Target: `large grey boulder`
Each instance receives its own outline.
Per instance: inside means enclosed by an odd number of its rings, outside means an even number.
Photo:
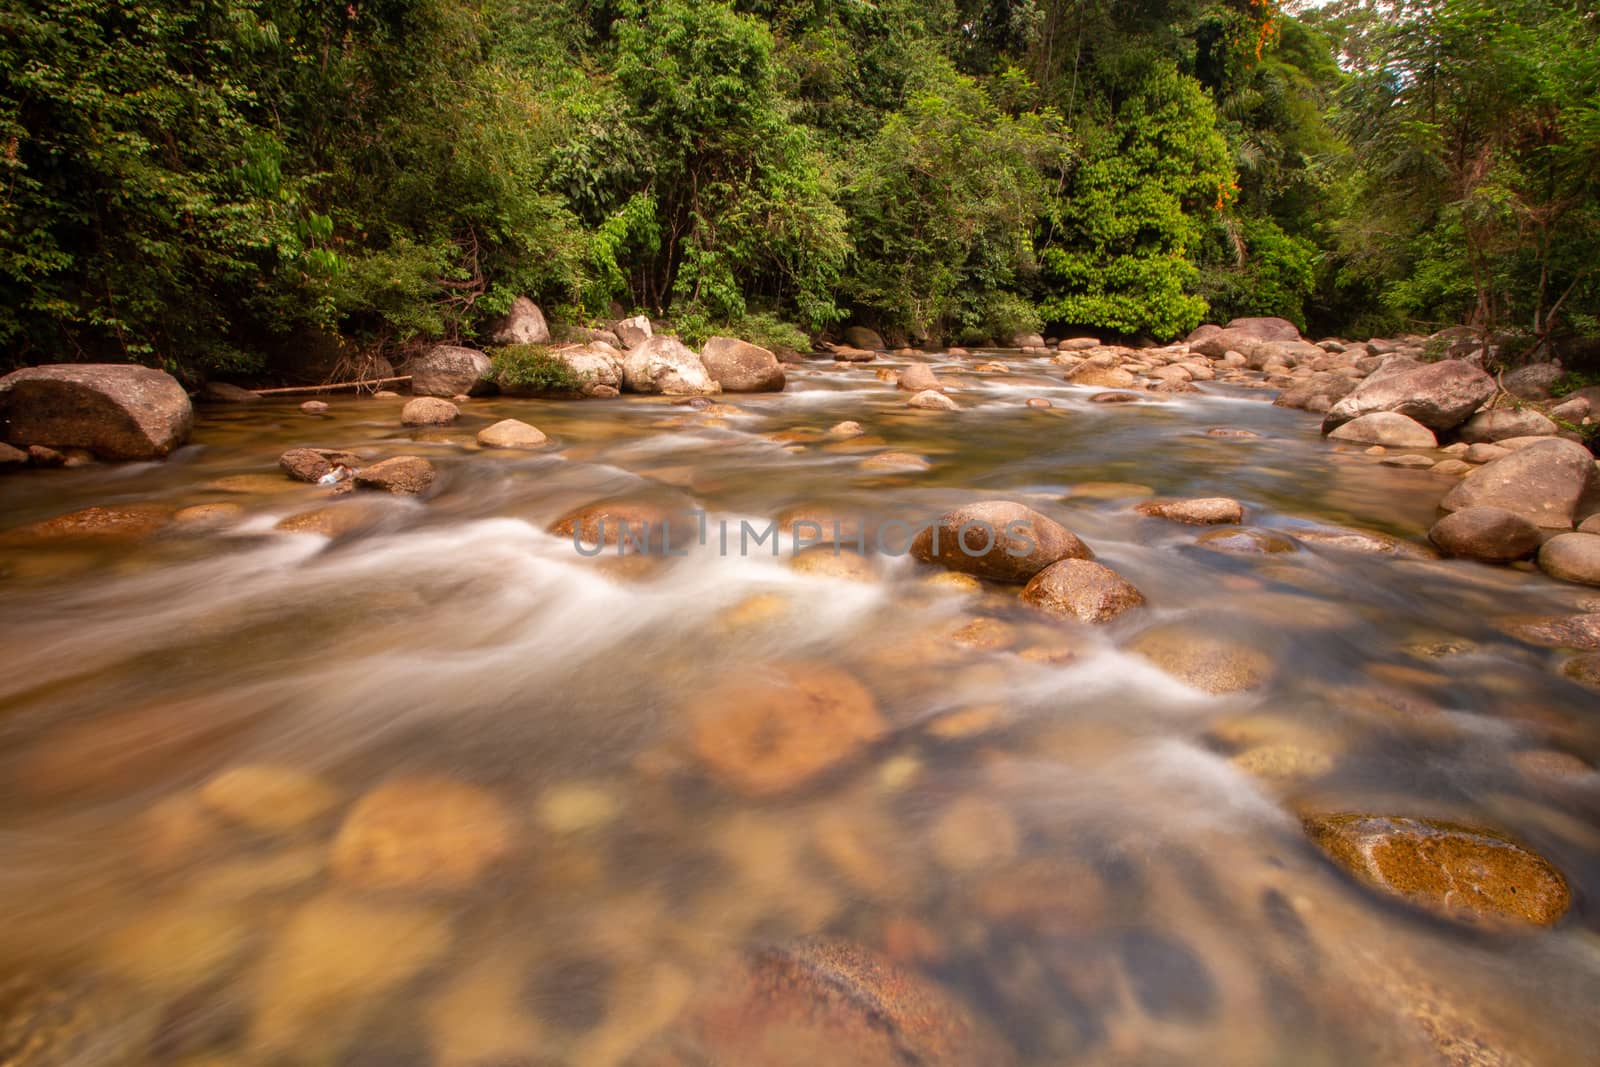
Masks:
[[[493,335],[492,340],[500,345],[548,344],[551,339],[551,333],[541,310],[531,299],[517,296],[506,318]]]
[[[1506,391],[1520,398],[1538,400],[1550,399],[1555,383],[1565,372],[1559,363],[1547,362],[1530,364],[1505,374],[1501,380]]]
[[[654,335],[650,320],[646,316],[640,315],[620,320],[613,325],[612,331],[616,336],[624,349],[631,349],[639,346],[650,340]]]
[[[625,354],[623,365],[624,387],[636,393],[671,395],[713,395],[721,392],[721,387],[711,378],[699,356],[672,336],[657,335]]]
[[[494,390],[493,371],[490,359],[482,352],[461,346],[437,345],[413,357],[407,365],[407,371],[412,377],[411,387],[414,395],[450,398],[459,395],[480,395]]]
[[[574,348],[555,350],[552,355],[567,365],[581,382],[580,391],[587,396],[613,396],[621,390],[623,383],[623,355],[610,344],[598,341]]]
[[[1498,507],[1516,513],[1545,529],[1572,530],[1575,518],[1584,516],[1600,496],[1600,473],[1596,470],[1595,457],[1583,446],[1557,437],[1532,444],[1482,466],[1464,479],[1441,501],[1441,509],[1452,512],[1475,507]]]
[[[725,337],[711,337],[701,350],[701,360],[710,376],[726,392],[749,392],[782,391],[786,381],[782,366],[775,354],[768,349],[737,339]]]
[[[1436,431],[1450,430],[1463,423],[1496,392],[1495,381],[1482,371],[1461,361],[1447,360],[1403,369],[1382,368],[1332,407],[1324,421],[1323,430],[1327,433],[1363,415],[1383,411],[1399,412]]]
[[[1291,322],[1285,319],[1273,317],[1250,317],[1231,320],[1224,328],[1263,341],[1279,341],[1294,342],[1302,339],[1298,328]]]
[[[145,460],[163,458],[187,440],[193,425],[193,410],[188,394],[172,375],[149,367],[118,364],[56,364],[22,369],[0,378],[0,438],[22,449],[34,446],[56,449],[82,448],[105,460]]]

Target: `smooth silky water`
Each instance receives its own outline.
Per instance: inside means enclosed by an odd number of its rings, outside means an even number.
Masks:
[[[1556,783],[1524,772],[1518,752],[1554,748],[1600,762],[1600,699],[1559,674],[1560,654],[1513,640],[1497,624],[1519,615],[1592,610],[1600,595],[1517,570],[1341,551],[1307,542],[1294,552],[1239,557],[1195,547],[1201,529],[1139,517],[1132,506],[1152,496],[1233,496],[1252,527],[1281,532],[1352,527],[1420,544],[1449,479],[1334,450],[1308,414],[1271,407],[1267,393],[1217,387],[1152,403],[1103,405],[1047,376],[1047,360],[1012,358],[1009,377],[938,368],[960,386],[960,413],[916,413],[868,367],[794,367],[784,395],[718,398],[739,411],[702,413],[655,398],[576,402],[476,399],[445,429],[401,430],[398,400],[332,397],[326,418],[287,402],[200,410],[192,443],[167,462],[25,474],[0,481],[7,529],[85,506],[238,504],[227,525],[166,526],[147,537],[5,542],[3,549],[0,945],[5,970],[84,990],[59,1022],[90,1034],[71,1063],[625,1064],[734,950],[822,932],[854,939],[933,977],[1006,1034],[1027,1065],[1445,1063],[1423,1033],[1484,1032],[1530,1064],[1596,1063],[1600,953],[1591,898],[1600,886],[1600,793],[1594,773]],[[801,503],[868,520],[922,522],[966,501],[1020,500],[1063,522],[1144,592],[1149,604],[1100,629],[1060,623],[1026,609],[1012,587],[946,588],[907,556],[874,555],[872,581],[802,572],[738,535]],[[1468,930],[1374,896],[1326,862],[1299,829],[1305,809],[1424,814],[1499,827],[1537,847],[1566,873],[1576,904],[1558,929],[1520,934]],[[704,773],[688,742],[687,717],[714,683],[778,663],[840,666],[865,683],[891,727],[887,737],[795,794],[750,800]],[[330,845],[356,799],[398,776],[448,806],[462,783],[497,799],[513,825],[509,851],[463,889],[358,892],[329,873]],[[586,559],[545,527],[571,507],[638,495],[707,511],[712,543],[675,559]],[[1171,620],[1267,652],[1275,667],[1266,688],[1217,698],[1191,690],[1119,647],[1143,628]],[[341,496],[282,477],[276,456],[300,444],[429,457],[441,473],[430,500]],[[218,803],[208,784],[231,767],[263,765],[316,776]],[[537,424],[555,446],[535,453],[479,450],[473,433],[505,416]],[[279,518],[327,505],[360,511],[340,537],[275,531]],[[1230,757],[1263,738],[1305,758],[1283,773],[1248,773]],[[925,457],[927,471],[873,470],[862,461],[888,449]],[[978,616],[1002,622],[965,642],[951,635]],[[838,441],[821,432],[851,418],[867,435]]]

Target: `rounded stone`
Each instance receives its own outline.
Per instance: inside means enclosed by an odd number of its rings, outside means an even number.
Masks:
[[[356,471],[353,482],[357,488],[383,491],[396,495],[419,495],[429,491],[436,479],[436,470],[428,460],[413,456],[400,456],[387,459]]]
[[[1233,525],[1243,522],[1244,509],[1238,501],[1228,498],[1201,498],[1169,501],[1152,501],[1139,505],[1135,510],[1142,515],[1192,525]]]
[[[1307,816],[1303,824],[1309,836],[1337,864],[1372,889],[1403,899],[1436,914],[1470,923],[1554,925],[1571,905],[1571,894],[1563,874],[1547,859],[1520,843],[1498,832],[1439,820],[1349,813]]]
[[[1052,615],[1092,624],[1105,623],[1144,603],[1145,599],[1141,592],[1115,571],[1090,560],[1068,559],[1053,564],[1031,579],[1021,594],[1023,601]]]
[[[1449,556],[1503,563],[1526,558],[1540,549],[1541,537],[1538,527],[1530,520],[1514,512],[1499,507],[1470,507],[1442,517],[1429,532],[1429,539]]]
[[[931,830],[931,850],[937,862],[947,870],[959,873],[978,872],[993,868],[1015,858],[1020,848],[1021,834],[1015,820],[1002,804],[980,797],[964,797],[954,801],[939,814]]]
[[[1057,522],[1021,504],[1009,501],[989,501],[961,507],[942,516],[935,525],[919,533],[911,545],[911,555],[925,563],[935,563],[954,571],[1003,582],[1026,583],[1045,568],[1064,559],[1093,559],[1093,552],[1078,537]]]
[[[1556,536],[1547,541],[1539,551],[1538,564],[1545,573],[1560,580],[1580,584],[1600,586],[1600,534],[1582,533],[1570,533]]]
[[[1393,411],[1380,411],[1361,416],[1335,429],[1328,435],[1330,439],[1363,444],[1400,448],[1436,448],[1438,441],[1433,431],[1410,417]]]
[[[329,412],[329,406],[325,401],[309,400],[304,402],[300,405],[300,409],[303,413],[313,415],[320,415]]]
[[[484,447],[506,449],[536,449],[548,443],[548,438],[542,431],[524,421],[513,419],[504,419],[478,432],[476,436],[477,443]]]
[[[933,411],[952,411],[960,409],[955,401],[937,390],[927,390],[916,394],[907,401],[907,406],[915,409]]]
[[[1294,542],[1286,537],[1266,531],[1252,529],[1211,530],[1196,539],[1196,544],[1208,550],[1240,555],[1273,554],[1289,553],[1297,550]]]
[[[1142,632],[1127,645],[1128,650],[1146,659],[1180,681],[1214,695],[1255,689],[1265,684],[1272,671],[1272,661],[1265,653],[1228,639],[1201,632],[1186,625],[1175,624],[1156,627]]]
[[[852,675],[823,663],[794,663],[769,667],[719,682],[691,699],[689,710],[694,753],[713,776],[736,791],[755,798],[783,794],[806,785],[883,737],[887,727],[870,692]]]
[[[485,790],[446,778],[409,776],[388,781],[363,796],[352,808],[333,843],[332,866],[336,877],[346,885],[367,890],[460,890],[471,886],[514,846],[515,824],[500,802]]]
[[[415,426],[443,425],[454,421],[459,415],[459,408],[451,401],[435,397],[418,397],[406,402],[401,413],[402,425]]]
[[[210,779],[200,790],[200,799],[208,810],[229,820],[268,834],[289,833],[315,821],[333,809],[339,799],[339,792],[315,776],[292,767],[268,764],[246,764],[227,769]]]

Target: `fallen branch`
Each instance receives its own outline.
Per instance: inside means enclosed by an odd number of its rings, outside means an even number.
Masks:
[[[412,375],[401,376],[308,386],[288,387],[250,390],[258,396],[278,396],[300,394],[311,394],[372,386],[380,386],[412,381]]]

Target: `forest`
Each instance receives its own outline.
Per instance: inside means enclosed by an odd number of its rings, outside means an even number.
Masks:
[[[522,294],[538,300],[554,322],[578,325],[637,310],[665,320],[691,344],[715,331],[794,349],[851,322],[902,342],[983,343],[1034,330],[1163,342],[1234,315],[1281,315],[1311,333],[1368,336],[1467,325],[1494,337],[1509,364],[1560,355],[1573,366],[1600,366],[1600,16],[1581,0],[1345,0],[1287,11],[1267,0],[119,0],[0,0],[0,362],[139,361],[184,377],[288,378],[304,350],[337,339],[352,350],[399,355],[430,339],[477,339]]]

